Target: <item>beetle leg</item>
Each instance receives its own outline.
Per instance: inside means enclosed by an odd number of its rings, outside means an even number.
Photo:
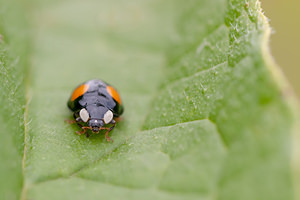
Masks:
[[[65,122],[71,124],[77,123],[77,121],[75,120],[65,119]]]
[[[66,119],[65,122],[69,123],[70,124],[79,123],[77,122],[82,122],[82,120],[78,115],[77,113],[74,113],[73,116],[75,120]]]
[[[106,134],[105,132],[105,137],[108,142],[110,141],[113,142],[113,141],[108,135],[109,132],[115,127],[116,123],[113,119],[110,123],[114,124],[113,125],[107,129]]]
[[[105,137],[108,143],[109,141],[113,142],[113,140],[108,136],[109,130],[107,132],[106,130]]]
[[[113,125],[109,128],[109,132],[110,131],[115,127],[116,123],[115,119],[114,121],[113,119],[110,123]]]
[[[119,122],[123,120],[124,118],[120,116],[118,117],[113,118],[115,119],[115,121]]]
[[[86,131],[86,129],[82,129],[81,131],[77,131],[75,132],[76,134],[81,135],[85,133]]]
[[[78,117],[74,120],[77,122],[83,122],[81,118],[79,117]]]
[[[85,127],[80,125],[82,129],[81,131],[76,131],[76,134],[81,135],[85,133],[87,129],[92,129],[89,127]],[[88,136],[87,135],[87,137],[88,137]]]

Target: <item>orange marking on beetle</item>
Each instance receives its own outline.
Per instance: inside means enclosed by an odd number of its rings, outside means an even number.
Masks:
[[[81,96],[89,89],[89,85],[87,84],[83,84],[79,86],[74,90],[74,91],[71,97],[71,101],[73,101],[80,96]]]
[[[122,104],[121,99],[118,92],[111,86],[107,86],[106,89],[107,91],[113,98],[115,100],[120,104]]]

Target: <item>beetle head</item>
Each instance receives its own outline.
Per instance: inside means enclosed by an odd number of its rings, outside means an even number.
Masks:
[[[103,127],[104,123],[101,119],[90,119],[88,122],[88,126],[92,128],[92,132],[96,133],[99,132],[100,128]]]

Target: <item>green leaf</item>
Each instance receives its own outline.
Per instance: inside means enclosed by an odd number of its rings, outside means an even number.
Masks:
[[[25,19],[24,4],[15,0],[5,1],[0,0],[0,83],[0,121],[1,127],[0,131],[1,135],[0,144],[0,158],[1,162],[0,167],[0,175],[1,179],[0,184],[0,199],[11,199],[9,200],[19,199],[21,193],[23,180],[24,178],[22,174],[22,164],[24,136],[25,87],[26,74],[28,73],[29,45],[29,41],[26,40],[27,36],[28,24]]]
[[[2,105],[9,105],[0,115],[1,122],[7,124],[4,130],[14,133],[5,136],[1,142],[1,159],[9,151],[12,155],[6,156],[5,162],[10,163],[15,159],[18,165],[0,171],[5,175],[14,174],[11,186],[2,181],[3,191],[16,191],[15,197],[7,197],[13,193],[8,192],[4,199],[39,199],[221,199],[235,200],[296,199],[299,173],[295,150],[291,143],[299,117],[294,99],[269,55],[267,48],[269,28],[258,1],[216,0],[160,1],[156,0],[132,1],[38,1],[32,0],[30,8],[14,12],[10,21],[15,27],[25,24],[21,33],[30,25],[18,20],[22,14],[30,13],[31,41],[32,49],[5,42],[2,47],[1,65],[12,71],[6,74],[1,70],[1,85],[8,86],[1,95]],[[75,125],[66,124],[63,120],[71,117],[72,113],[67,109],[66,102],[75,85],[92,78],[100,78],[114,85],[121,94],[125,107],[124,118],[112,132],[113,143],[106,142],[103,134],[95,135],[88,138],[74,134],[79,128]],[[12,62],[6,55],[14,55],[4,50],[11,46],[16,55],[27,55],[18,63]],[[12,41],[25,40],[13,30],[8,36]],[[29,51],[32,67],[31,74],[26,69]],[[28,77],[27,89],[21,83],[25,83],[23,73]],[[17,86],[16,96],[8,93]],[[14,117],[7,119],[7,112],[14,113]],[[4,23],[0,30],[8,29],[8,25]],[[23,155],[23,175],[20,167]],[[24,135],[24,146],[19,138]],[[23,186],[16,184],[24,180]],[[12,5],[17,4],[19,0],[14,0]],[[26,122],[21,121],[24,113]],[[19,126],[14,126],[16,118]]]

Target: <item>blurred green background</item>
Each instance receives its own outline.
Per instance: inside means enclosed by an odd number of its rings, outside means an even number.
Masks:
[[[299,51],[300,43],[300,0],[261,0],[263,10],[266,16],[270,19],[270,23],[273,30],[270,41],[271,51],[274,58],[277,63],[281,68],[286,77],[289,81],[293,87],[295,91],[297,96],[300,97],[300,77],[299,79],[300,71],[299,61],[300,57],[300,49]]]

